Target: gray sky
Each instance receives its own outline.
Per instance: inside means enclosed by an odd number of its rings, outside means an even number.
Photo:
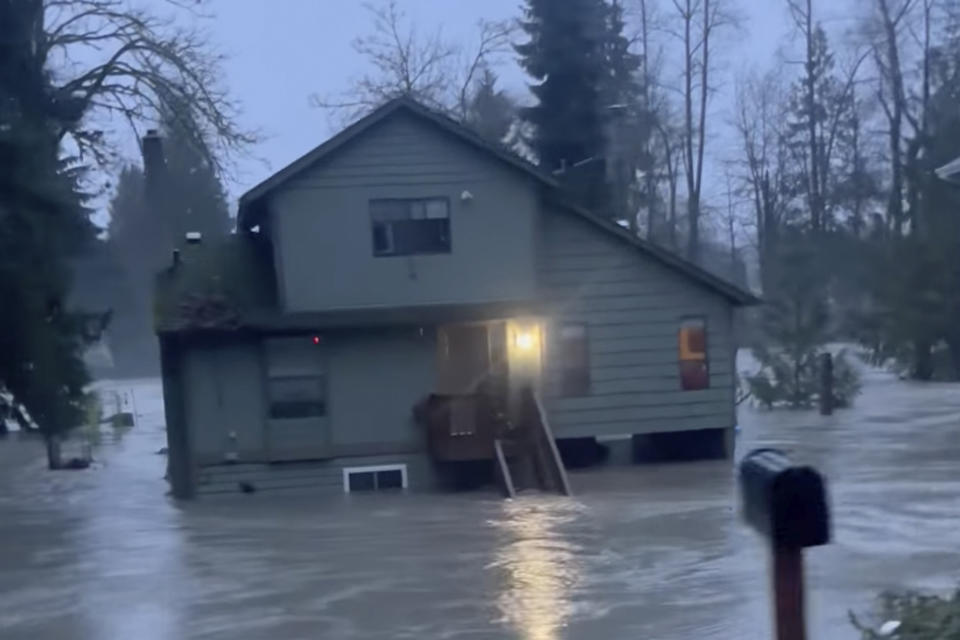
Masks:
[[[310,105],[310,94],[334,95],[349,87],[350,80],[363,72],[365,63],[351,49],[352,39],[371,30],[370,17],[360,0],[213,0],[210,7],[216,18],[207,25],[217,46],[229,57],[225,67],[227,85],[243,107],[243,125],[261,130],[265,138],[239,166],[237,180],[227,186],[233,203],[244,191],[329,137],[337,129],[328,114]],[[714,101],[709,127],[712,139],[707,151],[715,160],[724,155],[732,142],[724,134],[735,74],[754,66],[769,69],[782,36],[788,33],[784,0],[732,0],[745,24],[717,48],[721,65],[717,78],[721,91]],[[401,7],[425,33],[440,28],[446,36],[468,42],[475,33],[474,25],[479,18],[494,19],[518,18],[522,0],[400,0]],[[525,77],[512,58],[499,71],[504,86],[517,95],[525,94]],[[666,12],[672,0],[659,0]]]

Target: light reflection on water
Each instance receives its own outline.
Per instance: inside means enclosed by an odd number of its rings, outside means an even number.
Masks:
[[[522,637],[529,640],[555,640],[562,637],[561,631],[571,613],[571,593],[578,586],[580,575],[577,558],[579,549],[564,538],[558,527],[559,522],[571,516],[563,514],[576,505],[569,500],[557,499],[544,501],[521,498],[505,501],[503,505],[503,517],[494,524],[505,532],[509,541],[500,548],[493,566],[500,568],[506,575],[504,588],[498,599],[498,604],[504,615],[504,619],[519,631]]]

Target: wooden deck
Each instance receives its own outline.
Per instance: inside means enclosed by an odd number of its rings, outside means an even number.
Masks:
[[[534,488],[563,495],[571,495],[570,485],[540,399],[532,389],[526,388],[520,394],[519,410],[514,423],[509,420],[501,403],[493,396],[479,394],[467,395],[431,395],[416,408],[417,420],[427,428],[428,449],[433,459],[439,462],[462,462],[482,460],[493,460],[496,466],[498,478],[506,497],[513,497],[519,489]]]

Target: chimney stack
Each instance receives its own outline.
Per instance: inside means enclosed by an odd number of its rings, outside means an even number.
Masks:
[[[150,129],[142,140],[142,152],[146,181],[147,196],[148,205],[159,206],[158,197],[162,190],[166,175],[166,160],[161,137],[156,129]]]

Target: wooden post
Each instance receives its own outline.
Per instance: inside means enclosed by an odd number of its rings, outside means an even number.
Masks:
[[[833,363],[831,354],[828,352],[821,354],[819,403],[821,415],[831,415],[833,411],[834,388]]]
[[[772,550],[773,560],[773,576],[774,608],[776,635],[777,640],[806,640],[804,604],[804,581],[802,547],[781,547],[775,545]]]

